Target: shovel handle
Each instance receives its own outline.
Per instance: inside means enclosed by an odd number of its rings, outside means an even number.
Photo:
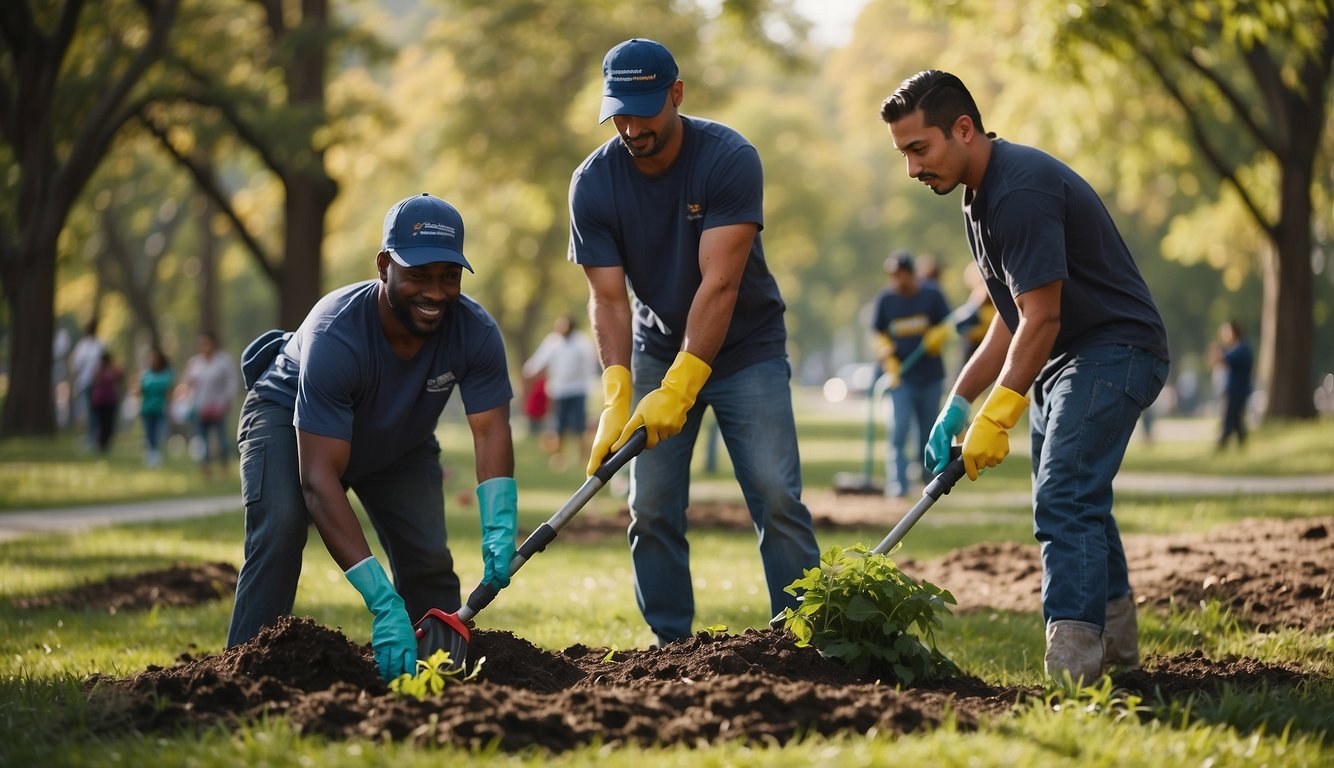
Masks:
[[[617,451],[604,459],[603,464],[592,474],[603,484],[607,483],[613,475],[632,459],[644,450],[647,443],[647,433],[645,427],[640,427],[634,432],[626,443]]]
[[[610,479],[620,469],[645,449],[647,442],[646,428],[640,427],[631,436],[625,445],[605,459],[599,468],[560,510],[530,534],[518,548],[510,566],[511,577],[532,557],[543,550],[556,536],[561,527],[584,506]],[[499,588],[488,582],[477,585],[458,614],[461,619],[468,621],[493,601],[499,592]]]
[[[961,477],[965,474],[960,446],[951,446],[951,460],[940,474],[935,477],[924,489],[922,498],[912,507],[882,541],[871,551],[875,554],[884,554],[891,550],[942,495],[947,495]]]

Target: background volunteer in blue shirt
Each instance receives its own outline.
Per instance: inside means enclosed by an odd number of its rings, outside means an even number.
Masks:
[[[908,78],[880,106],[895,146],[906,157],[908,174],[943,196],[962,184],[965,232],[997,312],[983,341],[958,376],[951,398],[929,437],[928,462],[936,472],[946,464],[951,438],[964,432],[962,451],[967,476],[975,481],[981,469],[999,464],[1009,452],[1008,434],[1029,407],[1025,394],[1032,387],[1034,408],[1029,412],[1035,536],[1040,543],[1043,565],[1042,602],[1046,631],[1045,669],[1050,676],[1094,680],[1108,665],[1138,665],[1137,626],[1124,552],[1112,508],[1112,485],[1139,415],[1155,400],[1165,381],[1169,360],[1165,328],[1146,284],[1105,206],[1085,180],[1049,154],[987,135],[973,97],[957,76],[931,69]],[[970,403],[995,383],[974,419],[968,424]]]
[[[464,223],[452,204],[424,193],[395,203],[384,219],[382,244],[376,258],[379,279],[348,285],[321,298],[295,333],[268,334],[252,343],[243,362],[249,392],[242,407],[238,435],[246,519],[245,554],[227,641],[229,647],[246,642],[293,608],[308,527],[313,522],[330,553],[372,611],[372,645],[381,674],[387,680],[414,669],[418,650],[412,622],[434,607],[451,613],[460,607],[460,584],[446,540],[440,447],[435,436],[438,417],[457,386],[474,440],[485,581],[505,587],[513,554],[518,502],[508,408],[512,395],[501,334],[487,311],[461,291],[462,270],[473,270],[463,254]],[[356,492],[388,557],[394,585],[372,553],[345,491]]]
[[[907,440],[910,430],[916,437],[911,454],[923,483],[928,482],[935,474],[923,466],[927,438],[940,405],[945,372],[940,353],[952,328],[944,322],[951,312],[937,282],[918,279],[912,254],[900,249],[890,254],[883,265],[889,282],[876,298],[872,327],[879,339],[882,368],[889,379],[889,393],[892,405],[887,472],[886,496],[907,497],[909,454]]]
[[[573,175],[570,191],[571,226],[570,259],[583,267],[591,290],[590,314],[603,369],[604,403],[589,460],[590,473],[639,426],[647,427],[648,449],[634,461],[631,480],[629,536],[638,604],[660,644],[690,636],[694,605],[686,532],[690,461],[704,410],[712,406],[758,534],[772,612],[797,604],[783,589],[820,558],[809,511],[801,501],[801,475],[792,408],[783,301],[765,260],[759,232],[763,228],[761,163],[755,148],[733,128],[679,113],[685,90],[672,54],[655,40],[631,39],[611,48],[603,62],[604,97],[599,121],[613,120],[617,135],[584,159]]]
[[[1218,335],[1220,347],[1215,351],[1215,364],[1220,364],[1224,367],[1223,388],[1224,401],[1220,435],[1217,446],[1220,450],[1226,447],[1230,437],[1236,435],[1238,448],[1244,446],[1247,437],[1246,420],[1246,406],[1253,389],[1254,356],[1238,322],[1228,320],[1219,327]]]

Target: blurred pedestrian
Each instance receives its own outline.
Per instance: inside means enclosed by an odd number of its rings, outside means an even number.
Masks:
[[[220,347],[216,334],[206,330],[197,337],[197,353],[189,359],[181,379],[184,395],[190,403],[197,430],[196,441],[193,451],[206,477],[211,477],[214,463],[224,476],[233,444],[225,432],[226,420],[240,389],[238,368],[233,358]]]
[[[922,482],[927,483],[935,474],[926,469],[924,459],[927,439],[940,404],[945,372],[940,355],[947,337],[953,330],[945,321],[951,313],[946,300],[936,282],[922,280],[916,271],[912,254],[900,249],[891,254],[884,263],[887,285],[876,298],[872,329],[879,337],[883,370],[889,377],[889,392],[892,404],[889,429],[889,451],[886,462],[886,497],[905,497],[909,495],[908,465],[913,463]],[[916,435],[912,450],[907,449],[909,433]]]
[[[167,404],[174,381],[174,375],[167,357],[159,347],[155,345],[150,349],[147,367],[140,374],[138,385],[140,404],[139,410],[145,441],[145,465],[151,468],[159,467],[162,462],[162,445],[167,427]]]
[[[97,335],[99,320],[94,316],[86,322],[84,333],[74,345],[70,353],[69,368],[74,380],[73,405],[71,423],[77,424],[81,421],[85,424],[84,439],[85,448],[91,450],[98,444],[99,427],[96,416],[91,405],[90,396],[93,379],[100,365],[105,346]]]
[[[1217,445],[1218,450],[1226,448],[1228,441],[1235,435],[1238,447],[1244,447],[1247,436],[1246,415],[1247,402],[1253,390],[1254,354],[1240,326],[1236,321],[1228,321],[1221,325],[1218,332],[1219,346],[1214,349],[1214,365],[1223,367],[1223,406],[1221,430]]]
[[[553,436],[548,446],[551,470],[559,472],[566,468],[565,444],[568,438],[578,452],[586,452],[587,412],[587,391],[600,373],[595,349],[589,337],[577,329],[572,315],[562,315],[554,321],[552,332],[548,334],[522,368],[523,376],[531,378],[543,374],[547,395],[550,399],[553,415],[551,432]]]
[[[121,398],[124,375],[123,371],[110,350],[103,349],[89,389],[89,401],[97,428],[95,447],[100,453],[105,453],[109,450],[116,428]]]
[[[547,394],[546,379],[542,372],[534,376],[525,378],[524,385],[524,398],[523,409],[528,425],[529,438],[542,439],[545,428],[545,420],[550,408],[550,399]]]

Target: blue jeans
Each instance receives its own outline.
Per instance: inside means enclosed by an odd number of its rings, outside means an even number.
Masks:
[[[567,397],[555,398],[551,401],[555,417],[555,432],[559,435],[571,435],[578,436],[583,434],[587,428],[586,395],[581,394]]]
[[[141,418],[147,450],[151,452],[159,451],[167,423],[165,413],[142,413]]]
[[[637,600],[643,616],[661,644],[691,636],[694,604],[686,531],[691,459],[705,409],[712,407],[757,532],[772,613],[796,606],[796,599],[782,590],[820,561],[810,513],[801,500],[802,480],[790,391],[790,367],[783,357],[753,365],[725,378],[707,381],[688,415],[682,432],[640,455],[633,463],[629,499],[632,521],[628,530]],[[632,364],[636,400],[658,387],[670,363],[642,354],[634,354]]]
[[[923,464],[926,443],[939,411],[943,382],[938,380],[924,385],[904,381],[890,392],[892,407],[890,417],[890,451],[886,461],[887,493],[899,496],[907,495],[909,454],[907,444],[910,428],[915,428],[915,439],[912,454],[913,461],[921,468],[920,475],[924,482],[929,481],[928,473]]]
[[[228,448],[224,434],[224,422],[220,420],[206,420],[197,417],[197,434],[201,442],[200,463],[206,465],[214,461],[225,467],[227,463]]]
[[[244,563],[240,571],[227,642],[228,648],[245,642],[292,611],[310,522],[300,485],[296,437],[292,409],[264,399],[251,392],[242,406],[238,431],[243,498],[246,510]],[[459,581],[447,546],[439,444],[433,437],[412,448],[383,470],[351,481],[350,486],[364,506],[388,557],[391,576],[413,622],[432,607],[453,613],[460,605]]]
[[[1073,620],[1104,627],[1107,602],[1130,594],[1127,562],[1113,511],[1112,482],[1119,469],[1137,420],[1158,396],[1167,376],[1168,364],[1148,351],[1124,345],[1103,345],[1082,351],[1057,370],[1043,376],[1034,387],[1030,421],[1032,444],[1034,531],[1041,548],[1043,566],[1042,599],[1044,621]]]

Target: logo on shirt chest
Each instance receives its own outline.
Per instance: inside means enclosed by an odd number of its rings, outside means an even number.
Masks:
[[[454,385],[455,381],[455,375],[451,372],[447,372],[440,375],[427,379],[426,384],[426,391],[432,393],[448,393]]]
[[[687,221],[696,221],[702,219],[704,215],[702,205],[698,203],[691,203],[689,201],[686,205],[687,216],[686,217]]]

